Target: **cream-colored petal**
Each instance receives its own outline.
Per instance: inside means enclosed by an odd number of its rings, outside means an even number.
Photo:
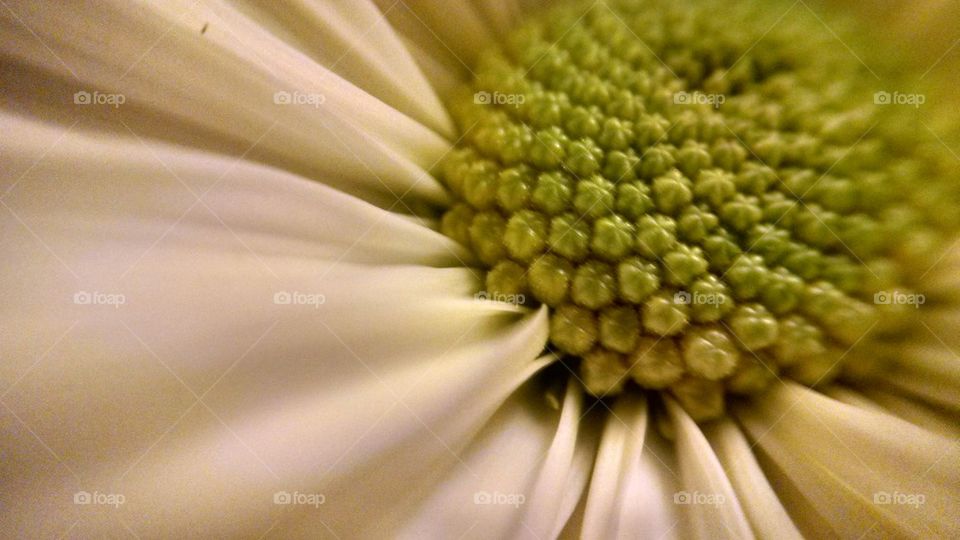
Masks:
[[[0,11],[3,34],[0,49],[12,60],[4,66],[10,101],[28,107],[34,114],[70,127],[78,118],[101,129],[150,136],[267,163],[329,184],[383,206],[404,210],[413,200],[439,202],[446,200],[440,185],[427,174],[448,149],[450,141],[355,86],[275,36],[236,9],[221,2],[198,4],[186,0],[159,3],[99,2],[92,6],[63,4],[22,4]],[[89,92],[91,101],[121,94],[124,104],[75,104],[75,92]]]
[[[424,503],[415,508],[399,536],[414,538],[506,538],[544,538],[553,536],[558,523],[565,523],[570,511],[563,502],[570,497],[577,499],[584,486],[590,461],[577,458],[578,442],[578,422],[582,413],[582,390],[575,384],[570,384],[560,411],[554,411],[548,406],[541,385],[533,384],[526,387],[508,401],[464,453],[461,460],[433,489]],[[594,445],[588,436],[580,445],[584,453]]]
[[[276,294],[297,292],[281,281],[281,267],[318,259],[342,262],[425,265],[458,267],[467,254],[442,235],[327,187],[270,168],[144,140],[124,139],[67,130],[5,115],[0,117],[3,132],[18,134],[0,141],[0,151],[5,167],[0,178],[4,245],[11,255],[5,267],[5,307],[31,330],[24,336],[38,335],[38,345],[47,345],[67,327],[61,326],[64,309],[77,310],[72,303],[74,293],[93,302],[93,292],[134,301],[128,284],[160,257],[182,252],[175,261],[184,271],[207,262],[228,271],[243,264],[250,276],[272,286]],[[0,374],[14,381],[35,360],[29,355],[12,355],[0,365]],[[112,310],[78,311],[96,319]],[[195,280],[170,286],[202,286],[203,282]],[[272,295],[258,301],[272,302]]]
[[[308,0],[287,4],[239,0],[240,7],[251,19],[311,58],[384,102],[452,140],[454,131],[452,123],[441,102],[402,41],[376,6],[368,0],[332,1]]]
[[[128,501],[117,515],[142,537],[192,531],[207,535],[261,535],[276,521],[311,519],[273,504],[272,495],[280,491],[323,494],[328,499],[319,517],[345,533],[355,524],[358,506],[383,509],[417,484],[424,493],[430,484],[427,472],[462,446],[509,393],[543,364],[532,360],[546,340],[546,314],[522,318],[462,299],[473,285],[469,274],[460,270],[365,266],[291,261],[276,268],[284,287],[303,292],[324,291],[322,305],[277,305],[272,301],[276,285],[263,277],[256,261],[192,257],[172,248],[149,258],[148,269],[129,277],[123,290],[127,303],[117,308],[55,304],[60,293],[45,301],[49,309],[61,309],[57,336],[53,323],[8,312],[3,325],[20,339],[5,340],[5,351],[35,361],[3,396],[5,420],[24,434],[3,450],[16,467],[4,470],[3,478],[36,480],[10,493],[5,510],[18,517],[11,523],[31,531],[42,525],[61,535],[74,519],[84,519],[83,536],[118,531],[116,519],[99,522],[69,501],[78,490],[123,493]]]
[[[893,368],[879,377],[883,384],[915,396],[920,399],[937,406],[947,408],[955,412],[960,412],[960,357],[941,342],[934,341],[931,345],[913,347],[903,352],[902,360]]]
[[[12,239],[22,237],[30,249],[46,253],[52,258],[72,259],[82,264],[92,264],[88,247],[93,241],[110,242],[101,256],[112,259],[114,279],[136,269],[154,241],[199,252],[205,249],[230,251],[254,260],[271,257],[453,266],[464,266],[469,257],[463,248],[434,231],[325,186],[274,168],[131,136],[119,137],[84,130],[79,126],[69,129],[2,113],[0,127],[4,133],[17,134],[0,140],[0,149],[5,165],[0,181],[4,215]],[[78,279],[103,277],[80,266],[60,265],[67,275]],[[181,232],[192,228],[204,232],[187,237]],[[269,264],[261,264],[265,275],[274,273]],[[44,244],[58,243],[51,253]]]
[[[580,534],[584,539],[617,538],[668,538],[677,536],[682,529],[672,497],[677,483],[671,453],[649,428],[646,400],[625,395],[618,399],[611,411],[604,411],[607,417],[585,505]]]
[[[681,476],[682,491],[675,494],[676,501],[684,506],[685,520],[689,527],[688,534],[696,538],[753,538],[753,533],[727,474],[700,428],[676,402],[667,397],[667,406],[676,434],[676,448]]]
[[[954,440],[947,439],[889,415],[844,404],[793,383],[785,383],[750,403],[737,408],[736,413],[753,443],[764,456],[775,487],[800,529],[807,534],[824,535],[823,522],[841,537],[939,535],[945,537],[957,537],[960,513],[956,493],[960,483],[960,475],[955,466],[960,449]]]
[[[437,56],[432,52],[424,48],[416,42],[404,36],[402,39],[405,47],[415,59],[426,77],[430,80],[432,88],[445,100],[451,99],[455,94],[469,79],[470,75],[464,66],[449,57]]]
[[[833,385],[823,388],[818,388],[823,394],[838,401],[869,411],[880,412],[884,412],[884,408],[858,392],[845,387]]]
[[[918,426],[950,438],[960,438],[960,424],[955,416],[932,408],[919,401],[891,392],[869,386],[865,386],[858,391],[887,411],[901,418]]]
[[[349,487],[377,480],[365,493],[369,505],[378,493],[398,495],[416,485],[425,493],[431,468],[465,444],[513,391],[545,363],[535,360],[547,339],[547,314],[472,299],[480,279],[459,264],[455,246],[435,232],[326,187],[268,167],[156,143],[63,130],[4,115],[1,142],[3,248],[10,257],[0,272],[0,357],[0,421],[9,437],[2,438],[2,535],[111,537],[133,531],[138,535],[260,536],[268,529],[306,520],[310,509],[273,504],[273,492],[321,493],[328,497],[319,518],[345,530],[332,516],[357,515]],[[72,498],[78,491],[125,496],[122,506],[75,505]]]
[[[529,535],[535,538],[556,537],[563,529],[579,501],[583,498],[593,465],[599,440],[599,435],[593,424],[583,421],[583,391],[579,382],[571,379],[568,383],[558,427],[546,459],[538,471],[536,481],[532,488],[521,525],[513,530],[517,534]]]
[[[446,65],[455,66],[462,74],[469,74],[478,54],[495,42],[493,34],[483,17],[473,4],[467,1],[439,2],[427,0],[420,0],[397,2],[390,0],[374,0],[395,29],[428,53],[431,57],[442,60]]]
[[[647,406],[645,400],[626,398],[617,401],[606,422],[591,480],[583,521],[582,536],[586,538],[598,538],[611,537],[616,534],[620,511],[619,505],[622,491],[621,483],[625,472],[642,451],[647,425]]]
[[[683,538],[686,524],[682,522],[683,517],[672,496],[679,491],[678,469],[673,450],[668,442],[662,439],[656,431],[649,427],[639,458],[634,460],[624,475],[624,488],[619,503],[620,514],[617,526],[618,535],[622,538],[641,538],[660,539]]]
[[[474,0],[475,8],[481,15],[487,23],[487,26],[501,39],[522,20],[524,14],[520,3],[516,0]]]
[[[730,419],[725,418],[705,427],[705,433],[725,470],[754,532],[758,538],[801,539],[801,535],[780,502],[755,457],[741,429]]]

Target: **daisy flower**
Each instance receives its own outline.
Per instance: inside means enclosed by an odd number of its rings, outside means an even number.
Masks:
[[[949,47],[921,67],[860,22],[814,3],[668,0],[426,2],[72,1],[2,1],[2,300],[0,383],[0,534],[5,537],[478,538],[864,538],[960,536],[960,344],[958,298],[960,182],[955,103],[930,83],[950,67]]]

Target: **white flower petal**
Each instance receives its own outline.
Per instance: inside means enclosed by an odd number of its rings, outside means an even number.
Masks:
[[[713,449],[723,465],[740,501],[755,534],[760,538],[801,539],[801,535],[786,512],[759,465],[741,429],[729,419],[722,419],[706,427],[705,431]]]
[[[448,140],[353,85],[267,31],[235,9],[222,4],[202,5],[185,1],[135,4],[124,1],[96,3],[96,7],[24,3],[0,12],[4,36],[0,48],[13,61],[7,79],[14,82],[8,91],[14,102],[28,103],[37,113],[69,127],[79,116],[103,129],[167,139],[273,165],[321,181],[386,207],[397,204],[398,197],[443,203],[445,196],[439,184],[427,174],[449,148]],[[126,101],[118,106],[74,103],[74,93],[82,90],[97,95],[121,94]],[[304,104],[286,104],[280,92]]]
[[[651,427],[647,432],[639,458],[634,460],[624,475],[624,488],[619,501],[620,517],[617,529],[619,536],[626,538],[638,538],[665,539],[682,537],[685,525],[671,495],[678,491],[679,481],[676,475],[677,467],[672,447]]]
[[[593,466],[599,437],[592,424],[583,422],[583,392],[580,383],[571,379],[568,384],[558,428],[547,457],[539,472],[526,508],[522,531],[518,528],[517,533],[528,532],[535,538],[557,537],[564,528],[575,508],[582,498]]]
[[[654,440],[657,436],[648,430],[648,414],[645,400],[629,396],[620,397],[608,415],[596,460],[584,511],[580,535],[584,539],[617,538],[660,538],[676,536],[680,529],[672,497],[676,483],[672,469],[670,453]]]
[[[891,413],[918,426],[940,434],[949,438],[960,438],[960,428],[955,417],[950,416],[940,411],[935,410],[916,400],[908,398],[898,394],[871,387],[866,386],[859,390],[870,399]]]
[[[960,413],[960,360],[954,352],[940,343],[927,346],[910,348],[904,351],[902,360],[892,369],[880,375],[880,380],[891,387],[910,394],[936,406],[947,408]]]
[[[406,47],[376,6],[368,0],[354,0],[350,2],[335,2],[312,0],[300,3],[286,4],[242,0],[242,8],[249,17],[313,59],[384,102],[450,139],[454,137],[453,125],[443,106]]]
[[[306,520],[299,510],[273,504],[274,491],[326,493],[324,520],[354,511],[344,489],[375,478],[379,483],[365,493],[396,493],[429,483],[428,471],[468,441],[509,394],[545,362],[535,360],[547,339],[547,314],[471,299],[480,282],[468,269],[425,266],[459,266],[457,247],[434,231],[318,184],[264,166],[145,141],[73,132],[5,115],[0,117],[3,132],[17,134],[1,140],[3,245],[14,257],[1,271],[0,422],[13,437],[3,437],[2,536],[19,529],[38,536],[71,534],[96,537],[132,530],[142,536],[262,534],[274,523]],[[125,495],[121,507],[74,505],[73,494],[81,490]],[[367,467],[381,474],[360,474]]]
[[[427,0],[396,2],[389,0],[374,0],[395,29],[433,58],[441,61],[465,75],[469,74],[477,55],[495,42],[493,33],[475,7],[466,1],[438,2]]]
[[[426,50],[416,42],[403,35],[402,40],[406,49],[415,59],[421,70],[430,82],[433,89],[444,99],[450,99],[467,81],[469,74],[462,65],[448,58],[434,56],[432,51]]]
[[[505,35],[516,26],[523,14],[520,3],[516,0],[474,0],[474,4],[478,12],[482,14],[491,30],[501,37]]]
[[[883,407],[861,394],[848,388],[833,385],[817,389],[819,391],[833,399],[865,410],[877,412],[884,412]]]
[[[583,538],[599,538],[612,536],[616,531],[616,525],[619,518],[618,501],[621,492],[620,481],[630,462],[636,459],[643,446],[643,441],[647,427],[646,400],[634,400],[628,399],[619,400],[607,420],[601,440],[586,502],[582,532]],[[626,416],[631,423],[621,420],[619,416]]]
[[[686,499],[685,510],[685,521],[689,527],[688,534],[696,538],[753,538],[753,534],[736,494],[724,469],[700,428],[674,400],[667,398],[666,403],[676,434],[676,448],[681,475],[682,495],[680,501]]]
[[[49,125],[0,113],[0,130],[17,135],[0,140],[0,153],[6,166],[0,178],[4,217],[12,238],[23,238],[28,247],[54,259],[71,259],[77,263],[58,266],[78,280],[103,277],[105,261],[92,260],[94,242],[104,242],[96,255],[108,258],[113,266],[105,271],[114,279],[136,268],[153,243],[209,254],[219,251],[262,261],[270,257],[455,266],[470,258],[463,248],[434,231],[335,190],[282,171],[247,162],[143,139],[111,136]],[[265,261],[261,266],[266,276],[274,273]],[[28,258],[21,252],[17,261]],[[91,263],[96,270],[84,270]]]
[[[424,504],[418,506],[399,536],[414,538],[478,538],[503,537],[546,538],[554,535],[558,525],[565,523],[571,509],[566,501],[570,498],[577,500],[584,487],[591,461],[578,458],[578,422],[582,413],[582,390],[575,384],[569,384],[560,413],[555,412],[546,406],[542,386],[528,385],[507,402],[462,456],[463,460],[439,482]],[[593,447],[589,437],[580,441],[584,451]]]
[[[532,361],[547,339],[545,312],[523,321],[508,312],[490,310],[462,298],[472,284],[469,274],[458,270],[299,263],[278,266],[282,284],[300,291],[328,291],[322,307],[273,304],[274,286],[263,281],[255,262],[192,260],[184,265],[181,251],[171,250],[150,260],[149,270],[127,279],[125,304],[112,316],[86,316],[79,308],[62,312],[60,338],[51,349],[53,321],[4,317],[4,327],[24,338],[6,341],[4,347],[35,362],[4,395],[5,415],[15,415],[23,436],[7,452],[17,464],[16,477],[38,480],[13,493],[5,510],[17,515],[20,527],[38,527],[42,516],[61,516],[59,533],[65,532],[77,510],[70,505],[71,494],[79,490],[121,493],[128,497],[121,516],[140,536],[196,531],[206,535],[261,534],[284,513],[270,498],[277,491],[323,493],[328,499],[321,517],[337,527],[336,516],[356,516],[358,504],[370,509],[390,504],[417,482],[429,482],[428,470],[452,455],[516,387],[543,364]],[[97,536],[116,528],[116,521],[96,526]],[[44,333],[42,341],[25,329]],[[393,494],[393,500],[377,502],[385,494]],[[41,450],[40,441],[51,448],[49,455]],[[23,430],[36,432],[36,441]]]
[[[768,475],[791,483],[787,486],[774,480],[781,498],[800,528],[808,534],[825,534],[822,522],[827,523],[840,537],[939,535],[945,537],[957,537],[960,512],[956,495],[960,474],[955,465],[960,448],[952,441],[924,430],[887,414],[869,411],[835,401],[817,392],[793,383],[785,383],[752,402],[736,409],[737,415],[755,445],[778,471],[768,470]]]

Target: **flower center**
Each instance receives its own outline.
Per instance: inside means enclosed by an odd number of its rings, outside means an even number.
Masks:
[[[441,177],[456,201],[442,217],[442,232],[470,248],[485,268],[488,297],[524,298],[550,307],[550,350],[580,364],[575,374],[590,394],[600,397],[644,389],[669,391],[698,421],[722,415],[726,394],[755,394],[783,376],[814,386],[841,376],[882,368],[890,347],[905,333],[913,307],[904,298],[921,301],[918,256],[941,244],[944,225],[931,222],[949,215],[957,193],[943,179],[949,159],[935,154],[894,116],[902,111],[873,102],[878,82],[843,46],[815,38],[825,30],[815,22],[772,19],[725,4],[645,0],[574,4],[555,9],[511,33],[503,48],[482,54],[469,87],[450,104],[464,138],[442,165]]]

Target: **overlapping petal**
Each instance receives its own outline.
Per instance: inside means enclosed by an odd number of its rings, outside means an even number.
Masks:
[[[80,2],[64,4],[23,3],[0,12],[4,30],[0,50],[11,61],[4,69],[11,101],[35,114],[68,126],[83,116],[103,129],[129,136],[131,132],[259,161],[313,178],[391,209],[406,210],[397,199],[415,199],[436,203],[445,200],[441,187],[428,173],[449,148],[448,139],[362,89],[262,27],[241,10],[222,2],[176,2],[102,2],[90,7]],[[121,95],[124,102],[118,107],[96,103],[97,95]],[[84,103],[75,93],[88,92],[91,103]],[[441,111],[432,110],[433,124],[440,122]],[[391,100],[398,92],[386,91],[381,98]],[[403,92],[418,92],[418,85]]]
[[[793,383],[785,383],[752,404],[735,411],[749,437],[765,459],[768,475],[790,514],[802,531],[812,535],[835,534],[843,537],[864,535],[921,536],[931,534],[946,537],[956,537],[960,513],[957,497],[960,476],[955,465],[960,448],[955,441],[933,433],[890,415],[845,404]]]
[[[319,516],[333,527],[344,526],[337,516],[355,516],[357,497],[405,493],[418,484],[426,495],[433,464],[456,461],[458,453],[509,395],[544,363],[535,359],[546,341],[546,314],[472,299],[478,278],[459,261],[459,248],[435,232],[359,200],[280,170],[157,143],[73,132],[8,116],[2,122],[20,136],[4,140],[3,247],[19,254],[3,271],[3,357],[2,418],[10,437],[4,439],[4,513],[12,529],[99,536],[129,529],[146,536],[184,532],[260,535],[270,526],[301,522],[308,518],[272,500],[275,492],[323,494],[327,499]],[[75,505],[72,496],[81,491],[125,496],[120,507]]]

